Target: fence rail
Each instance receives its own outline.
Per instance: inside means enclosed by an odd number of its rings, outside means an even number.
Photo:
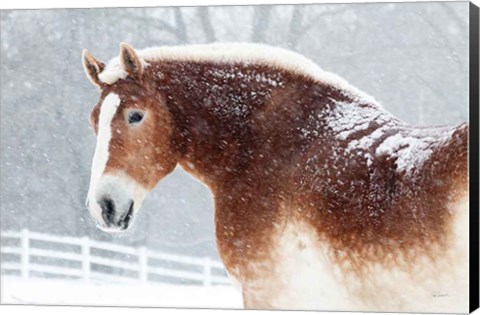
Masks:
[[[215,285],[227,285],[231,284],[221,263],[208,257],[193,257],[150,250],[144,247],[133,247],[92,240],[87,237],[80,237],[59,236],[33,232],[26,229],[19,231],[1,231],[2,244],[1,248],[2,260],[1,268],[2,273],[15,272],[25,278],[52,275],[58,277],[66,277],[82,279],[86,282],[93,280],[121,282],[159,282],[166,281],[165,278],[175,281],[188,281],[206,286]],[[48,243],[48,249],[32,245],[32,241],[39,241]],[[111,253],[110,257],[101,254],[98,250]],[[128,256],[128,260],[118,258],[114,256]],[[6,259],[7,255],[16,256],[16,259]],[[47,258],[48,262],[43,262],[37,258]],[[6,245],[10,243],[16,243],[19,245]],[[65,249],[66,244],[71,249]]]

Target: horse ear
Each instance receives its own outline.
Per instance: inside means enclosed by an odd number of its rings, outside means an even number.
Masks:
[[[96,59],[85,49],[84,49],[82,53],[82,56],[83,66],[89,80],[94,84],[100,87],[103,85],[103,84],[99,78],[99,74],[102,72],[105,67],[104,63]]]
[[[143,72],[143,68],[142,63],[140,59],[135,51],[133,47],[126,43],[120,43],[120,61],[123,68],[128,74],[130,76],[139,79],[141,78]]]

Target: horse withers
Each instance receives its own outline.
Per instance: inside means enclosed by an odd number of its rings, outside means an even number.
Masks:
[[[131,226],[146,194],[178,165],[208,186],[213,193],[215,205],[215,229],[218,252],[230,276],[240,284],[245,308],[321,310],[445,312],[468,312],[468,189],[467,144],[468,126],[416,127],[407,124],[389,114],[374,99],[300,55],[283,49],[254,44],[219,44],[153,48],[139,51],[123,43],[118,57],[105,64],[84,50],[83,61],[88,78],[100,89],[100,99],[90,115],[90,123],[97,136],[97,140],[87,201],[90,212],[102,230],[119,233]]]

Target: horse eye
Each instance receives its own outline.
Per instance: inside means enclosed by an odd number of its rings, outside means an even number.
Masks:
[[[132,124],[140,122],[143,118],[143,113],[139,112],[131,112],[130,114],[129,112],[128,121],[131,125]]]

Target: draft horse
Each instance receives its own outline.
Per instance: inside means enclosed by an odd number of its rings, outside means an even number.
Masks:
[[[100,90],[100,99],[91,113],[90,122],[97,138],[87,202],[91,214],[101,229],[111,232],[125,231],[132,223],[146,194],[178,165],[205,184],[213,192],[215,207],[215,229],[218,252],[230,276],[239,284],[245,308],[266,309],[446,312],[468,312],[468,190],[467,143],[468,125],[433,127],[413,127],[392,116],[371,97],[297,53],[269,46],[250,44],[220,44],[154,48],[138,51],[122,42],[119,56],[106,64],[96,59],[87,51],[83,51],[83,63],[88,77]]]

